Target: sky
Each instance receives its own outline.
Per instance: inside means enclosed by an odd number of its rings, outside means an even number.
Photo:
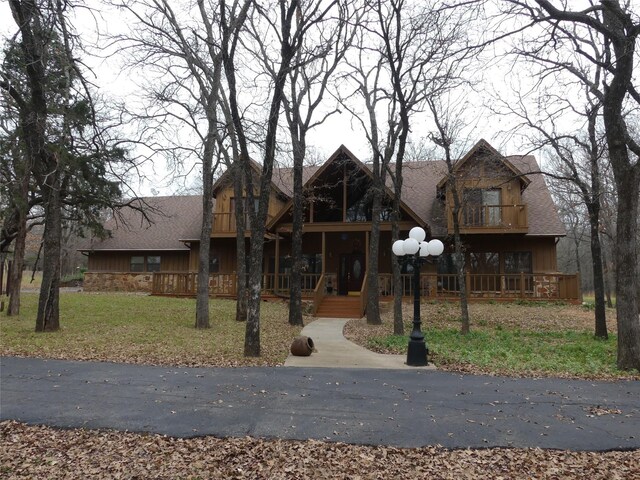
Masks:
[[[368,161],[370,154],[370,148],[363,130],[344,108],[341,113],[331,116],[327,121],[310,132],[308,144],[320,154],[320,158],[328,158],[340,145],[344,145],[363,161]],[[501,116],[493,114],[482,105],[487,101],[481,95],[471,91],[464,100],[472,102],[466,114],[472,119],[465,131],[468,148],[476,143],[480,138],[484,138],[505,155],[519,153],[517,142],[502,133],[509,129],[507,120]],[[198,184],[197,168],[189,170],[186,178],[176,176],[166,165],[163,160],[156,160],[152,165],[148,164],[142,170],[146,178],[132,184],[133,189],[140,195],[172,194]],[[108,57],[103,59],[86,57],[82,59],[90,65],[96,76],[91,80],[106,94],[125,101],[137,97],[135,82],[126,74],[122,74],[119,61]],[[113,14],[106,12],[97,17],[80,13],[73,23],[83,37],[92,38],[97,23],[103,33],[121,31],[128,27]],[[504,71],[498,66],[494,65],[486,68],[483,74],[492,89],[498,91],[505,88],[507,80]],[[0,6],[0,35],[4,38],[16,30],[7,1],[1,1]],[[418,120],[413,124],[410,140],[419,144],[433,128],[424,115],[422,120]]]

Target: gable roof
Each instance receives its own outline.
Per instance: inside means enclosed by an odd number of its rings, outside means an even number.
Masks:
[[[215,182],[212,187],[213,197],[216,198],[217,191],[228,183],[231,173],[231,169],[227,168],[219,178]],[[276,174],[278,169],[274,167],[272,174],[272,178],[271,185],[276,188],[276,193],[286,197],[292,196],[281,188],[284,186],[282,182]],[[262,165],[250,158],[249,163],[252,170],[257,177],[260,178],[262,174]]]
[[[531,180],[510,161],[501,154],[484,139],[480,139],[465,155],[454,164],[453,169],[454,174],[459,170],[472,158],[479,153],[483,151],[487,151],[493,156],[501,160],[504,165],[513,173],[513,175],[518,177],[525,188],[530,184]],[[447,179],[447,170],[445,170],[444,175],[437,185],[438,189],[443,188],[445,186]]]
[[[80,250],[85,251],[145,250],[160,250],[189,251],[189,247],[183,243],[181,239],[199,239],[202,217],[202,195],[190,195],[188,196],[174,196],[148,197],[140,199],[139,204],[143,209],[146,202],[151,208],[147,210],[151,224],[144,219],[141,213],[131,208],[123,208],[119,213],[118,217],[111,217],[105,224],[105,228],[111,231],[111,236],[103,240],[96,238],[91,238]]]
[[[371,178],[373,177],[371,169],[357,158],[347,147],[341,145],[329,158],[321,167],[303,168],[303,186],[311,185],[336,161],[344,154],[364,173]],[[291,197],[278,214],[268,223],[267,227],[272,228],[285,214],[291,207],[293,201]],[[405,211],[419,223],[426,225],[424,218],[419,215],[408,205],[401,198],[401,208]],[[290,172],[288,176],[289,183],[284,184],[284,190],[293,191],[293,169],[288,169]],[[393,185],[391,180],[388,175],[385,190],[390,197],[394,196],[393,189]],[[282,180],[286,179],[285,175],[277,175]],[[305,170],[307,170],[307,179],[305,182]]]
[[[528,232],[525,236],[551,236],[558,237],[566,235],[565,227],[559,217],[558,212],[536,160],[532,154],[524,156],[509,156],[504,158],[529,180],[529,185],[522,193],[522,202],[527,205],[528,217]],[[447,217],[441,201],[436,198],[436,187],[429,180],[428,176],[419,174],[414,178],[405,175],[405,185],[408,181],[427,188],[429,192],[413,193],[428,203],[422,212],[426,214],[434,236],[447,236]],[[446,161],[436,161],[434,162],[417,162],[421,163],[432,163],[431,169],[444,175],[447,171]]]

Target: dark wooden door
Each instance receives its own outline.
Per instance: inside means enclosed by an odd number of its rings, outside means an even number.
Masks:
[[[363,283],[364,277],[366,271],[365,258],[364,254],[360,253],[353,253],[351,254],[342,254],[340,258],[339,278],[338,293],[342,295],[347,295],[349,291],[360,291]]]

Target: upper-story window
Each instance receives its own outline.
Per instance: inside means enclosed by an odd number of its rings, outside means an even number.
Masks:
[[[490,189],[468,188],[464,190],[463,202],[464,224],[468,226],[497,226],[501,224],[502,214],[501,210],[502,206],[501,189]]]

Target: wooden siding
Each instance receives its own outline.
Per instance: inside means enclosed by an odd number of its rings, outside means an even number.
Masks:
[[[233,185],[229,184],[221,188],[219,192],[217,193],[212,228],[212,236],[235,236],[236,232],[236,219],[233,205],[234,193]],[[275,216],[284,206],[286,202],[272,189],[270,196],[267,215],[268,219],[267,222]]]
[[[88,271],[95,272],[130,272],[131,256],[160,256],[161,260],[160,271],[186,271],[190,269],[189,260],[190,252],[185,251],[97,251],[95,252],[90,252],[88,258]]]
[[[472,216],[474,212],[469,212],[470,204],[466,204],[463,197],[466,189],[500,190],[501,221],[499,226],[479,222],[480,224],[467,227],[462,224],[462,233],[526,233],[528,229],[528,223],[526,205],[522,205],[521,184],[520,178],[515,178],[513,172],[501,161],[492,156],[479,156],[468,161],[456,172],[456,185],[463,210],[462,215],[465,211]],[[453,204],[452,192],[448,188],[446,195],[448,231],[453,233],[453,218],[452,214]],[[492,212],[498,212],[495,207]]]

